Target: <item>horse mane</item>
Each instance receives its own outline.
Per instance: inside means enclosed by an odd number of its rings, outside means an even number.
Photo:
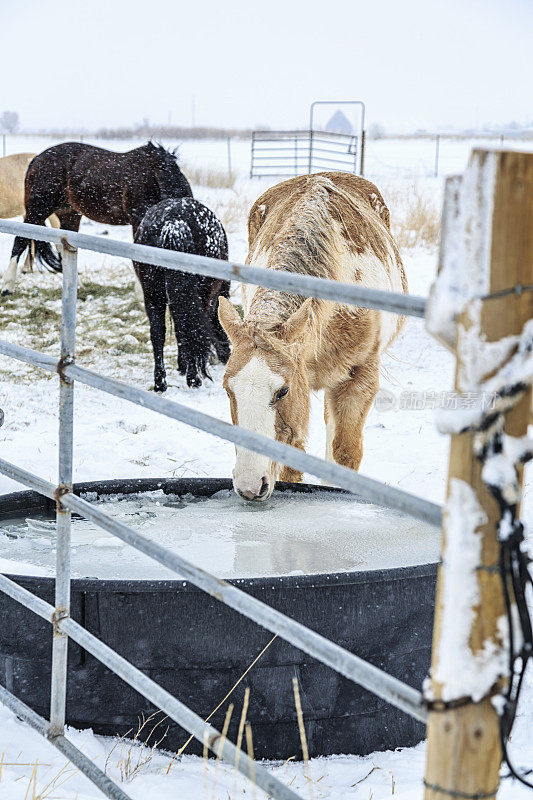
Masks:
[[[270,268],[323,278],[336,279],[334,266],[341,252],[347,248],[357,257],[371,250],[382,262],[389,262],[392,254],[400,262],[400,255],[390,234],[388,211],[376,187],[365,179],[344,176],[341,185],[325,175],[302,176],[297,187],[281,184],[266,191],[251,209],[250,218],[263,217],[250,231],[250,259],[252,263],[260,252],[267,254]],[[284,292],[258,289],[252,302],[254,320],[262,320],[265,326],[273,325],[275,319],[284,320],[300,306],[304,298]],[[313,301],[312,310],[316,323],[329,304],[325,301]]]
[[[159,167],[158,173],[162,199],[171,198],[180,198],[186,196],[192,197],[193,195],[189,182],[182,172],[177,162],[177,154],[179,150],[179,146],[174,148],[167,149],[160,143],[149,140],[144,147],[154,158]]]

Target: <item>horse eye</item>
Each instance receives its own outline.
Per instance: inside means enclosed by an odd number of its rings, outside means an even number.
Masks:
[[[278,390],[275,395],[275,402],[276,402],[286,396],[289,390],[289,387],[285,386]]]

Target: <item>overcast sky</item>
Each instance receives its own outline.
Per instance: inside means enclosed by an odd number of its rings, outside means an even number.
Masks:
[[[87,128],[126,125],[148,118],[152,123],[190,124],[193,116],[197,125],[294,127],[306,124],[310,101],[317,99],[363,99],[367,105],[368,124],[380,121],[386,128],[408,130],[448,125],[474,127],[487,123],[533,122],[533,0],[299,0],[226,0],[0,0],[0,110],[18,110],[23,128]]]

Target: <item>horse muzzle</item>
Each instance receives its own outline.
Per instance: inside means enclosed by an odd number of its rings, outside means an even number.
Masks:
[[[242,481],[238,481],[233,476],[233,484],[236,494],[243,499],[249,502],[264,502],[269,499],[272,493],[270,486],[270,480],[268,475],[265,475],[257,481],[250,477]]]

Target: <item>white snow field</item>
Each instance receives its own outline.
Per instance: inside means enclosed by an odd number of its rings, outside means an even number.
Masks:
[[[434,422],[435,407],[453,403],[453,358],[425,332],[422,320],[408,319],[401,334],[383,360],[381,387],[389,393],[371,409],[366,426],[362,473],[442,504],[444,497],[449,439],[437,432]],[[229,476],[233,466],[234,446],[148,411],[78,384],[75,394],[74,481],[130,477]],[[146,318],[134,301],[132,265],[107,256],[81,251],[79,256],[80,288],[77,341],[78,362],[146,389],[153,385],[153,366]],[[197,800],[261,797],[261,792],[235,776],[231,768],[185,755],[167,771],[171,756],[159,750],[150,759],[136,747],[71,729],[67,736],[101,767],[119,781],[134,799],[153,800],[169,797]],[[421,800],[423,794],[424,744],[414,748],[360,757],[344,756],[313,759],[306,776],[302,763],[272,764],[268,768],[305,798],[345,800]],[[1,357],[0,362],[0,407],[5,411],[5,425],[0,430],[0,456],[55,482],[57,459],[57,378]],[[40,797],[95,800],[102,795],[44,740],[0,706],[0,797],[4,800],[23,800]],[[58,325],[60,306],[60,276],[40,272],[20,276],[16,295],[0,300],[0,337],[53,354],[58,353]],[[233,160],[241,176],[234,189],[193,188],[197,197],[212,207],[227,223],[231,259],[244,260],[246,253],[246,209],[266,184],[247,180],[249,144],[232,142]],[[176,346],[169,332],[165,351],[169,388],[167,396],[229,421],[229,408],[221,382],[223,368],[212,367],[212,378],[198,390],[188,389],[176,369]],[[402,250],[411,293],[426,295],[436,270],[436,248],[419,246]],[[533,766],[533,742],[531,738],[533,683],[529,675],[511,746],[517,764]],[[376,144],[369,175],[393,197],[405,197],[407,173],[393,169],[381,170],[377,159],[388,165],[385,141],[380,155]],[[225,143],[185,142],[181,150],[184,163],[225,167]],[[323,456],[326,442],[320,395],[313,398],[308,452]],[[402,143],[414,163],[423,163],[418,175],[430,172],[432,156],[415,141]],[[83,221],[81,231],[131,240],[131,231]],[[519,784],[505,780],[499,795],[502,800],[521,800],[531,795]],[[15,151],[39,150],[53,143],[49,140],[17,137]],[[533,520],[531,472],[527,472],[523,516],[530,527]],[[464,169],[470,145],[458,142],[450,172]],[[0,234],[0,270],[7,264],[13,238]],[[422,186],[440,203],[441,181],[419,177]],[[0,494],[24,488],[0,475]],[[1,568],[12,572],[15,561],[3,550]],[[114,149],[126,149],[139,143],[107,143]],[[403,213],[400,206],[391,206],[392,216]],[[422,560],[430,555],[420,550]]]

